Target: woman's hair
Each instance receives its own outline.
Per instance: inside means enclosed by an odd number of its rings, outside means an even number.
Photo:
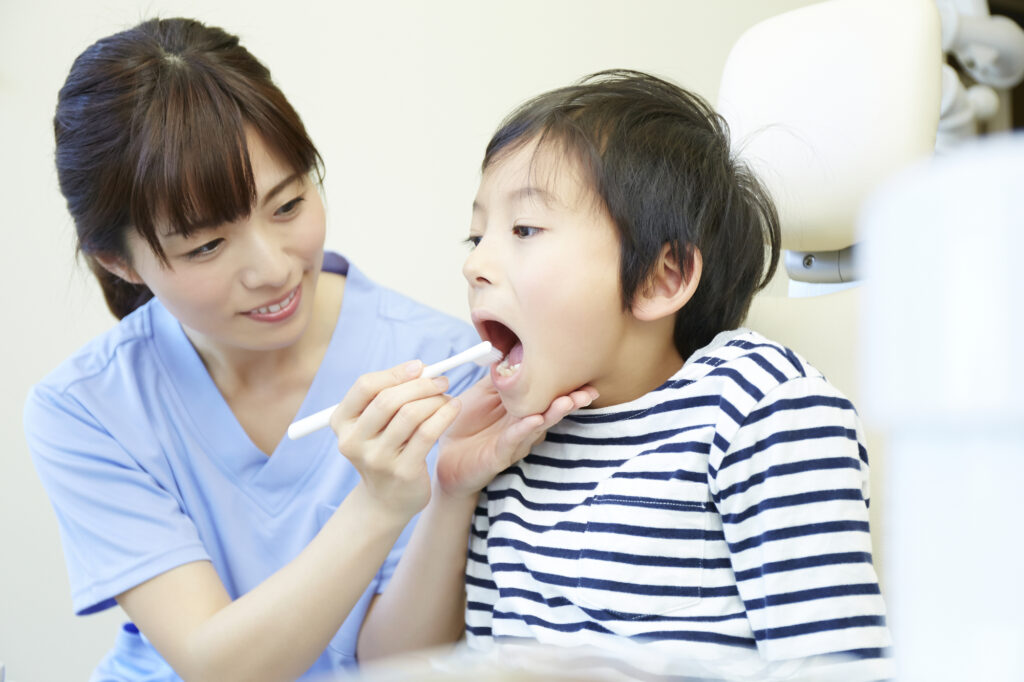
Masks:
[[[168,261],[159,241],[158,228],[186,235],[197,229],[247,217],[257,196],[246,140],[247,129],[257,133],[275,156],[298,173],[315,172],[319,183],[323,176],[323,164],[299,117],[272,80],[269,71],[227,32],[190,19],[151,19],[133,28],[99,40],[76,59],[58,97],[54,121],[58,183],[76,227],[79,251],[84,254],[101,285],[110,310],[120,319],[153,296],[146,286],[130,284],[104,270],[96,256],[117,257],[130,264],[126,246],[127,230],[136,229],[164,264]]]
[[[524,103],[506,118],[488,144],[482,166],[484,170],[504,155],[538,138],[538,151],[555,149],[579,161],[586,182],[608,211],[618,230],[621,252],[619,273],[624,306],[627,310],[650,279],[666,244],[682,269],[687,267],[694,246],[700,251],[704,269],[695,294],[676,316],[673,341],[684,359],[709,342],[717,333],[742,325],[754,293],[768,284],[778,263],[781,236],[775,206],[757,178],[731,155],[727,124],[704,99],[664,80],[636,71],[614,70],[593,74],[568,87],[553,90]]]

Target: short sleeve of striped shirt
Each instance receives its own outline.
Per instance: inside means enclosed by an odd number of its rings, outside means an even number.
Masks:
[[[721,518],[738,589],[761,654],[767,661],[841,652],[858,659],[878,659],[890,644],[884,605],[872,563],[868,515],[868,468],[858,417],[851,403],[819,375],[792,377],[763,396],[732,433],[718,434],[709,457],[709,488]]]

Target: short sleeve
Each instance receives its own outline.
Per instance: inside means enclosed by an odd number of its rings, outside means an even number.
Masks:
[[[878,580],[872,564],[867,501],[868,464],[859,419],[851,403],[820,376],[791,378],[767,394],[748,414],[737,430],[711,454],[709,476],[712,498],[719,511],[737,583],[762,658],[780,660],[840,653],[862,661],[882,663],[890,642]]]
[[[24,410],[25,433],[34,463],[57,517],[66,560],[75,613],[83,615],[112,607],[115,596],[173,567],[193,561],[209,559],[193,523],[182,510],[176,498],[145,471],[73,394],[40,384],[31,391]]]

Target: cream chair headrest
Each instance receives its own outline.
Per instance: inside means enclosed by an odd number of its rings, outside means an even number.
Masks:
[[[854,245],[857,212],[863,199],[886,177],[933,150],[940,109],[942,52],[939,14],[932,0],[828,0],[764,20],[743,34],[731,51],[723,73],[717,107],[730,125],[734,150],[761,177],[776,202],[780,215],[784,249],[799,251],[835,251]]]

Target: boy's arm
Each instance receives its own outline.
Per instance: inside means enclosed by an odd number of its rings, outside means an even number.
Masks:
[[[890,641],[885,622],[885,609],[872,563],[867,501],[867,454],[863,447],[859,420],[851,403],[821,377],[802,377],[785,382],[762,399],[731,439],[727,451],[712,453],[710,485],[721,518],[738,587],[762,657],[768,660],[803,658],[820,654],[842,653],[861,660],[883,658]]]
[[[549,428],[570,412],[590,404],[597,397],[596,390],[586,387],[555,399],[544,413],[518,419],[508,415],[487,377],[456,399],[463,404],[460,414],[441,440],[436,473],[430,501],[424,511],[385,591],[374,600],[361,629],[357,649],[360,661],[456,642],[463,633],[465,601],[464,577],[470,526],[479,493],[496,475],[524,457]]]

